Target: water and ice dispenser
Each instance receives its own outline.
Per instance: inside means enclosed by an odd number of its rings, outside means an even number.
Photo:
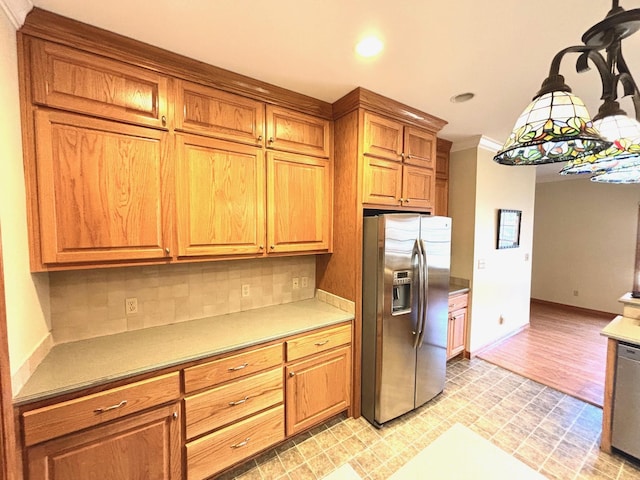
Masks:
[[[396,315],[408,313],[411,311],[411,297],[412,275],[412,271],[410,270],[393,271],[392,300],[392,314]]]

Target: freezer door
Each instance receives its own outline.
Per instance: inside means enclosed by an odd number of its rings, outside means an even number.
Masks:
[[[450,266],[451,234],[451,219],[446,217],[433,217],[423,216],[421,219],[420,236],[425,256],[426,274],[425,296],[426,300],[426,315],[422,340],[417,350],[415,405],[417,407],[425,403],[443,391],[446,377],[446,356],[448,317],[448,297]]]
[[[381,215],[382,227],[381,264],[383,280],[380,285],[381,289],[377,294],[383,298],[378,333],[379,349],[376,360],[377,366],[375,419],[376,423],[383,423],[414,409],[416,359],[414,341],[418,326],[417,258],[417,243],[420,226],[420,217],[416,215],[396,215]],[[410,309],[393,312],[394,296],[394,274],[411,272],[411,280]]]

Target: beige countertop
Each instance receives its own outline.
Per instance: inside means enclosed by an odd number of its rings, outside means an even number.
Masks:
[[[452,295],[465,293],[469,292],[469,287],[459,283],[450,282],[449,287],[449,295]]]
[[[617,316],[601,331],[601,335],[620,341],[640,345],[640,319],[638,319],[622,316]]]
[[[265,342],[354,319],[353,315],[316,299],[302,301],[168,325],[127,332],[54,346],[19,393],[14,397],[14,404],[19,405],[133,376]]]

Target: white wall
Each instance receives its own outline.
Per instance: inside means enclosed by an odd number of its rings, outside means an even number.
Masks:
[[[0,9],[0,106],[0,163],[2,170],[0,177],[0,221],[2,229],[2,238],[10,362],[12,376],[27,361],[38,347],[49,338],[48,313],[49,291],[47,274],[30,275],[29,268],[26,209],[19,107],[17,61],[16,32],[4,11]]]
[[[622,313],[622,305],[616,300],[632,289],[635,257],[638,205],[640,201],[640,185],[617,185],[597,184],[583,179],[538,184],[536,191],[532,294],[533,298],[617,314]],[[578,296],[573,295],[574,290],[578,292]]]
[[[535,169],[528,167],[505,167],[492,162],[494,153],[483,148],[472,148],[455,152],[455,144],[450,163],[450,211],[454,227],[452,246],[452,276],[470,279],[471,290],[469,314],[470,322],[467,337],[467,350],[474,354],[480,349],[518,330],[529,322],[529,308],[531,281],[531,261],[535,189]],[[522,211],[520,248],[496,250],[498,209],[513,209]],[[484,263],[484,268],[478,268],[479,261]]]

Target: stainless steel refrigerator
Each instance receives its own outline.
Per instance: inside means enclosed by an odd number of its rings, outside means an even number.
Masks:
[[[448,291],[450,267],[451,218],[396,213],[364,217],[363,233],[362,404],[362,415],[373,424],[378,426],[422,405],[443,391],[445,382],[448,315]]]

